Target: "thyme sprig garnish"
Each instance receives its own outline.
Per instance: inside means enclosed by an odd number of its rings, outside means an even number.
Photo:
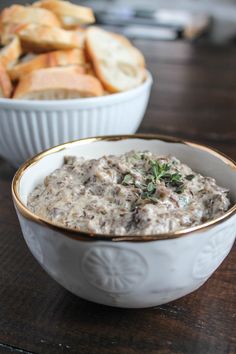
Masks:
[[[157,202],[158,200],[155,194],[157,187],[157,182],[160,181],[164,182],[166,187],[174,188],[174,192],[179,194],[183,192],[184,187],[184,183],[182,179],[182,175],[178,172],[170,173],[170,165],[166,163],[162,163],[162,164],[155,160],[149,160],[150,168],[147,174],[144,178],[145,182],[144,183],[137,180],[130,174],[126,174],[123,179],[122,184],[129,185],[133,185],[138,188],[142,190],[141,199],[148,199],[152,201]]]
[[[182,180],[182,176],[181,174],[177,172],[173,173],[170,173],[170,165],[165,163],[161,164],[154,160],[151,160],[150,162],[152,170],[153,176],[154,176],[156,181],[159,180],[163,181],[167,187],[172,187],[174,188],[174,192],[178,193],[182,193],[184,188],[184,184]]]
[[[156,161],[154,160],[150,160],[151,167],[152,173],[153,175],[156,180],[159,180],[166,175],[167,172],[170,168],[171,167],[167,164],[166,163],[160,164]]]

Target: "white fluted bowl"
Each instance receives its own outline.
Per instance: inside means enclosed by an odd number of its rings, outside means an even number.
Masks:
[[[41,154],[24,164],[15,175],[12,187],[13,197],[25,241],[33,255],[48,274],[60,284],[75,294],[85,299],[110,306],[137,308],[159,305],[171,301],[187,294],[199,288],[207,280],[223,261],[229,252],[234,242],[236,233],[236,163],[209,148],[188,142],[183,142],[165,137],[149,136],[116,136],[86,139],[62,145]],[[65,155],[75,155],[87,158],[98,158],[105,154],[122,154],[131,150],[149,150],[154,153],[165,154],[172,154],[202,174],[215,177],[219,184],[230,189],[232,207],[222,216],[214,220],[198,226],[167,234],[144,236],[137,236],[91,235],[85,232],[72,230],[46,221],[30,212],[26,206],[28,194],[50,173],[61,166]]]
[[[92,136],[119,134],[130,134],[135,133],[140,124],[146,109],[150,93],[152,82],[152,78],[149,72],[146,81],[138,87],[129,91],[100,97],[68,100],[38,101],[4,99],[0,99],[0,155],[7,160],[14,166],[17,167],[29,158],[38,153],[53,146],[69,141]]]

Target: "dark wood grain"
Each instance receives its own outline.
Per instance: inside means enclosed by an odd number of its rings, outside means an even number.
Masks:
[[[161,42],[155,46],[148,46],[147,42],[138,42],[139,47],[146,52],[149,67],[155,78],[149,107],[148,113],[140,128],[141,130],[146,132],[150,131],[176,135],[191,139],[196,139],[202,141],[208,141],[213,144],[224,143],[231,143],[236,144],[236,121],[235,117],[236,105],[236,72],[233,60],[236,56],[236,49],[222,47],[220,48],[188,45],[182,42],[173,44],[169,44]]]
[[[28,250],[22,236],[10,196],[10,182],[15,170],[4,162],[0,160],[0,342],[0,353],[30,353],[55,354],[62,353],[97,354],[186,354],[236,354],[236,246],[217,271],[201,289],[177,301],[150,309],[130,310],[111,308],[94,304],[78,298],[62,288],[47,275],[36,262]],[[194,46],[186,43],[156,43],[140,41],[136,43],[145,52],[149,66],[155,79],[149,107],[139,130],[141,132],[168,134],[205,143],[221,150],[236,159],[236,84],[235,75],[236,49],[225,47]]]

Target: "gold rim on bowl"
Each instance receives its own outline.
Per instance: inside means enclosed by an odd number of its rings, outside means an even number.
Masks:
[[[236,203],[225,213],[221,216],[213,220],[207,222],[200,225],[173,232],[153,235],[145,235],[141,236],[135,235],[126,236],[122,235],[117,235],[93,233],[77,230],[53,223],[43,218],[38,216],[30,211],[21,200],[19,193],[19,186],[21,178],[26,170],[30,167],[35,164],[46,156],[59,152],[73,146],[80,145],[102,141],[117,141],[129,139],[158,140],[173,143],[178,143],[190,146],[202,151],[207,152],[216,157],[235,170],[236,170],[236,162],[217,150],[213,148],[190,141],[180,140],[177,138],[161,135],[136,134],[132,135],[123,135],[105,136],[81,139],[74,141],[62,144],[44,151],[38,154],[24,163],[15,174],[12,183],[12,191],[13,199],[18,210],[21,214],[29,220],[48,227],[57,231],[64,235],[77,240],[92,241],[104,240],[109,241],[133,241],[138,242],[163,240],[177,238],[188,235],[193,232],[205,230],[218,224],[229,218],[231,216],[236,213]]]

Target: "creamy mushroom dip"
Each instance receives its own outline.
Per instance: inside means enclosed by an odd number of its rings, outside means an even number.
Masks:
[[[84,158],[69,156],[65,158],[64,165],[47,176],[42,184],[38,185],[28,197],[28,207],[34,213],[50,221],[71,228],[94,233],[121,235],[144,235],[171,232],[185,228],[198,225],[222,215],[230,206],[227,189],[218,186],[214,178],[203,176],[196,172],[173,156],[159,156],[147,151],[143,152],[131,151],[120,156],[104,156],[98,159],[85,160]]]

